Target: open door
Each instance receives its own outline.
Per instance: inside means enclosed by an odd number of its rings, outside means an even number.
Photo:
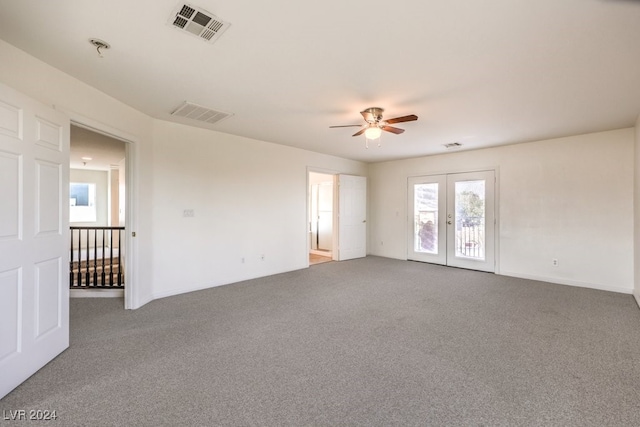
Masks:
[[[69,346],[69,257],[68,253],[69,173],[69,145],[70,121],[65,115],[41,104],[0,83],[0,366],[0,399]]]
[[[366,203],[367,184],[366,177],[347,175],[338,175],[338,190],[339,194],[338,217],[338,261],[366,257],[366,235],[367,201]]]

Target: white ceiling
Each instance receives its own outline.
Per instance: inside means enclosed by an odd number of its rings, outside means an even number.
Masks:
[[[71,126],[70,143],[70,168],[75,169],[100,170],[106,171],[117,168],[119,162],[125,159],[126,155],[126,143],[83,128],[75,126]]]
[[[179,2],[173,0],[47,1],[37,0],[0,0],[0,38],[147,114],[162,120],[173,120],[169,114],[185,101],[235,114],[210,129],[369,162],[445,152],[444,143],[461,142],[465,150],[632,126],[640,112],[640,0],[399,0],[395,2],[376,0],[327,0],[320,2],[273,0],[268,2],[243,0],[195,0],[191,3],[232,24],[214,45],[175,30],[167,21]],[[407,130],[403,135],[383,134],[382,147],[364,148],[364,137],[350,137],[358,128],[329,129],[330,125],[361,124],[360,110],[374,106],[386,108],[385,118],[411,114],[419,115],[419,121],[397,125]],[[101,59],[87,39],[102,38],[113,46]]]

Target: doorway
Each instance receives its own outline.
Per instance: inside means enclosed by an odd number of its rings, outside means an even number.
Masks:
[[[495,170],[413,177],[408,178],[408,210],[409,214],[408,259],[450,266],[490,272],[495,272]]]
[[[308,191],[309,197],[308,206],[309,218],[308,216],[309,244],[309,264],[312,265],[321,263],[331,261],[333,257],[334,235],[334,216],[335,194],[334,190],[335,184],[334,175],[315,172],[309,172],[308,177],[309,186]]]
[[[71,297],[125,297],[125,308],[127,305],[126,288],[131,285],[129,267],[126,262],[127,246],[126,220],[128,183],[126,178],[128,145],[125,141],[73,122],[70,134],[70,217],[71,247],[70,279]],[[74,196],[74,186],[81,189],[86,186],[95,190],[93,200],[86,201]],[[74,211],[84,210],[92,210],[92,215],[81,217],[74,215]]]

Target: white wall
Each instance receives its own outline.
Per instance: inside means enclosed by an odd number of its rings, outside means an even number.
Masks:
[[[620,130],[479,150],[374,164],[369,167],[370,187],[370,254],[406,260],[407,252],[407,176],[496,168],[498,172],[499,213],[498,250],[498,273],[559,283],[631,293],[634,285],[633,265],[633,211],[634,129]],[[558,268],[550,265],[553,258],[560,260]]]
[[[308,262],[307,197],[307,168],[318,169],[366,176],[366,164],[302,150],[161,121],[156,121],[154,131],[154,196],[155,208],[151,217],[154,231],[153,244],[156,249],[154,280],[154,298],[307,267]],[[184,210],[194,210],[194,217],[183,217]]]
[[[134,167],[137,171],[138,180],[133,184],[138,212],[141,219],[149,218],[153,207],[151,183],[152,179],[151,145],[152,119],[145,115],[74,78],[42,62],[20,50],[0,40],[0,82],[5,84],[45,104],[63,111],[76,118],[81,118],[81,123],[94,126],[130,136],[137,141],[132,149],[137,162]],[[134,308],[147,302],[152,298],[153,288],[153,248],[151,244],[152,228],[150,221],[134,219],[134,228],[138,236],[135,240],[135,250],[138,267],[134,273],[136,285],[131,303]]]
[[[109,169],[109,181],[110,203],[110,207],[108,223],[109,226],[119,226],[119,200],[120,196],[119,181],[119,169]]]
[[[135,176],[126,176],[136,196],[133,200],[137,216],[130,219],[137,234],[131,249],[137,262],[132,308],[140,306],[154,298],[265,275],[307,267],[307,255],[307,167],[330,171],[366,175],[366,164],[301,150],[155,120],[0,40],[0,81],[41,102],[66,112],[78,122],[134,141],[129,151]],[[195,218],[182,218],[183,209],[195,209]],[[258,260],[265,253],[265,261]]]

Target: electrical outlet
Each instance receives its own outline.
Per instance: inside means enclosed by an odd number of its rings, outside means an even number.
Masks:
[[[552,259],[552,266],[557,267],[559,264],[558,259]]]

